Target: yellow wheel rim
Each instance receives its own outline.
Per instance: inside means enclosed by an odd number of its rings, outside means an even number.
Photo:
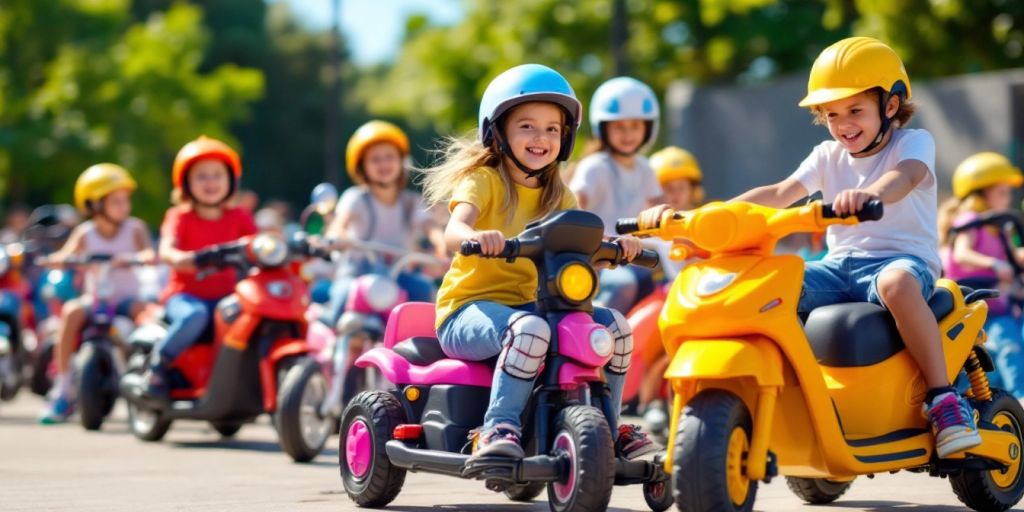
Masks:
[[[730,436],[726,461],[726,469],[727,485],[730,498],[734,505],[739,506],[745,502],[748,494],[749,480],[745,473],[745,460],[749,447],[747,435],[742,427],[735,427]]]
[[[1020,445],[1016,445],[1016,456],[1012,458],[1012,462],[1006,470],[993,470],[989,471],[990,478],[999,488],[1006,489],[1011,487],[1015,484],[1021,473],[1021,462]],[[1021,433],[1016,422],[1008,412],[1001,411],[993,418],[992,423],[998,428],[1011,431],[1020,439]]]

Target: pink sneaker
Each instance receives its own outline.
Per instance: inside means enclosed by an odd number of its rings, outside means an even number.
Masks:
[[[931,423],[933,432],[936,442],[936,450],[939,458],[945,458],[951,455],[979,445],[982,441],[974,420],[973,408],[962,398],[951,392],[947,392],[934,398],[931,404],[923,404],[924,413]]]

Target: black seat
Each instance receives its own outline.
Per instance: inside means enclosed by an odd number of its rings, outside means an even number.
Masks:
[[[441,349],[438,339],[434,337],[412,337],[396,344],[393,348],[393,351],[414,365],[425,366],[449,357]]]
[[[822,365],[836,367],[853,367],[868,366],[879,363],[903,350],[904,344],[896,328],[895,322],[887,310],[873,303],[860,302],[829,305],[813,310],[807,319],[804,328],[817,361]],[[938,322],[954,310],[953,295],[946,288],[938,288],[927,303]]]

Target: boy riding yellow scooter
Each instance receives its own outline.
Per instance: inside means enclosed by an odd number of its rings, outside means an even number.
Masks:
[[[951,281],[938,279],[935,209],[934,143],[927,131],[899,129],[911,115],[909,80],[897,55],[883,43],[869,38],[849,38],[827,48],[814,64],[803,106],[811,106],[836,140],[820,144],[792,177],[777,184],[753,190],[730,203],[715,203],[685,214],[655,209],[641,214],[639,235],[688,240],[712,257],[687,267],[675,281],[660,319],[663,343],[674,358],[666,373],[675,393],[668,465],[673,470],[677,504],[684,510],[752,510],[757,481],[782,473],[798,496],[812,503],[828,503],[843,493],[857,475],[905,469],[949,476],[959,499],[977,510],[1003,510],[1017,503],[1024,492],[1020,463],[1024,410],[1009,394],[989,388],[985,373],[992,365],[983,349],[987,291],[963,291]],[[788,233],[822,231],[829,227],[829,254],[824,261],[805,265],[798,257],[771,254],[777,241]],[[782,207],[818,189],[836,202],[829,208],[818,203],[781,210],[744,201]],[[949,383],[964,370],[972,386],[964,398]],[[879,220],[883,201],[888,212],[884,220],[861,225],[854,219]],[[802,328],[797,312],[811,312]]]

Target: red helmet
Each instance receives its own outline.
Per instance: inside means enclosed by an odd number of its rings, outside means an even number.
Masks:
[[[175,189],[179,189],[183,187],[184,176],[186,172],[196,161],[207,158],[214,158],[223,161],[229,168],[233,175],[235,184],[241,178],[241,162],[238,153],[222,141],[201,135],[196,139],[184,145],[176,155],[172,170],[172,183]]]

